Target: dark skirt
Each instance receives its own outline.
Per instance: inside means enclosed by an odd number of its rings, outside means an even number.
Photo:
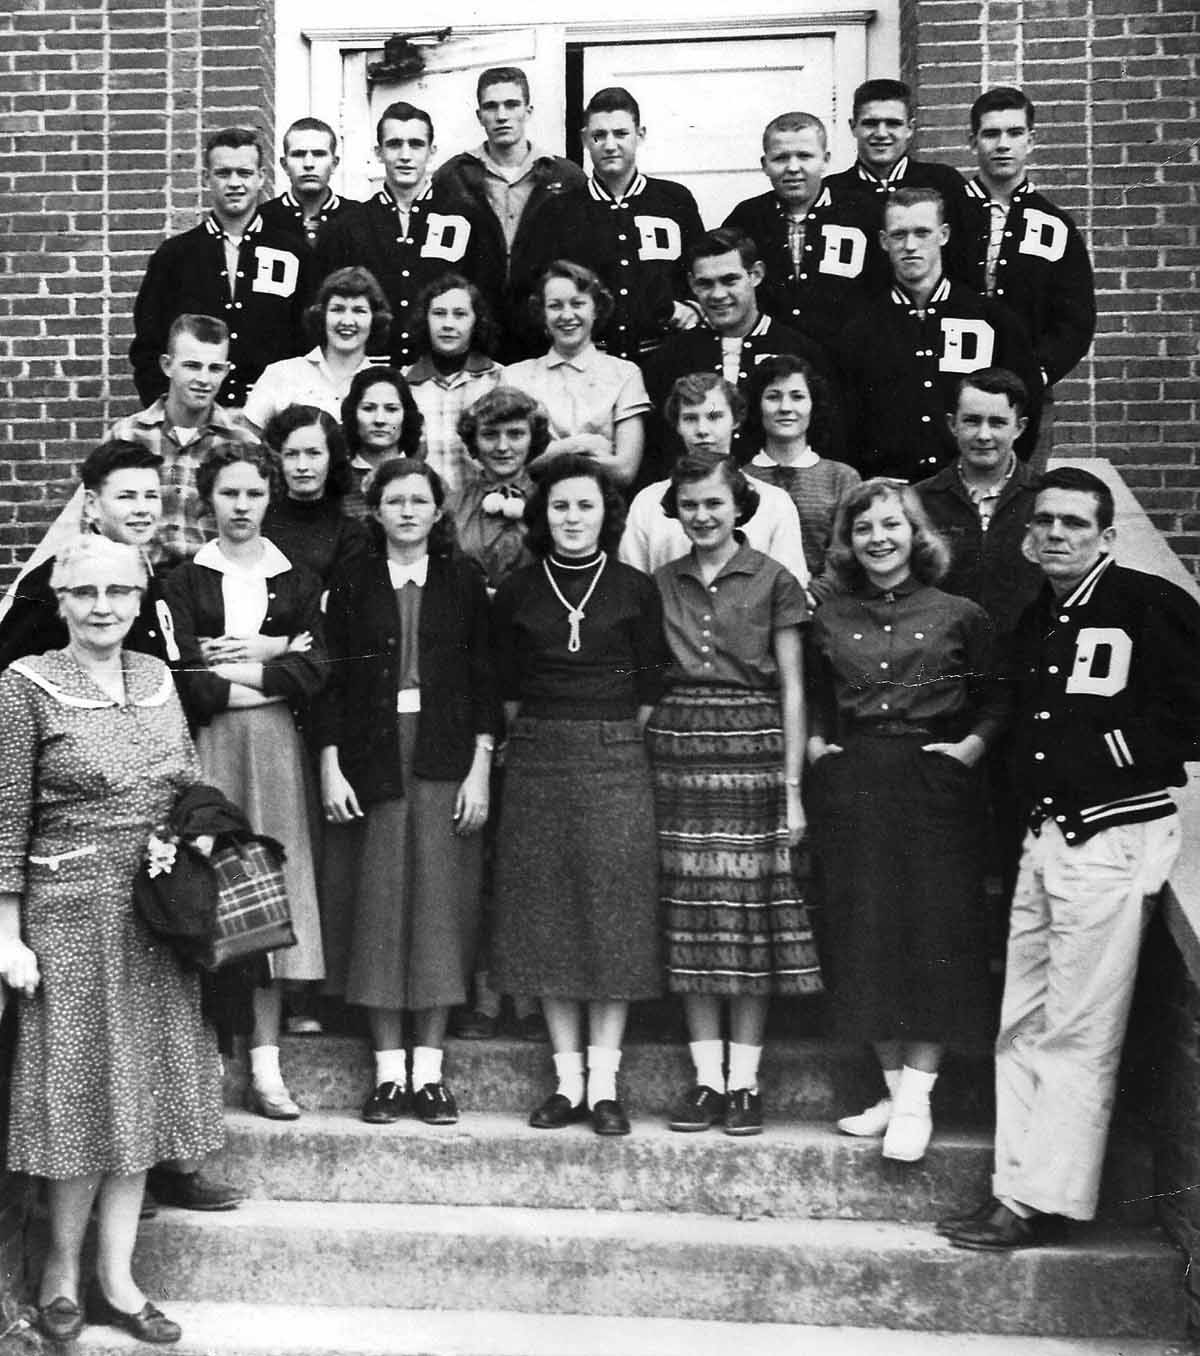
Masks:
[[[814,847],[819,859],[825,896],[825,975],[831,991],[833,1016],[839,1035],[874,1041],[896,1039],[941,1043],[983,1035],[987,1019],[986,922],[982,903],[983,815],[982,773],[946,755],[922,750],[927,734],[892,738],[863,735],[848,737],[843,754],[827,754],[809,769],[807,788]]]
[[[646,730],[654,775],[668,990],[672,992],[723,995],[814,994],[823,987],[808,911],[792,872],[788,840],[783,728],[778,694],[735,687],[681,687],[670,693],[656,709]]]
[[[366,1006],[415,1010],[463,1003],[466,997],[479,920],[483,838],[480,832],[465,836],[454,833],[453,810],[460,782],[424,780],[412,774],[417,714],[398,717],[404,796],[368,806],[362,839],[347,959],[345,1001]]]
[[[643,735],[636,721],[568,721],[519,717],[511,727],[497,846],[494,953],[498,988],[505,993],[586,1000],[631,1000],[658,997],[663,989],[659,946],[657,858],[653,797]]]

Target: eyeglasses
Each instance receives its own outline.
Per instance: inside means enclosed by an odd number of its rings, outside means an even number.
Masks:
[[[109,602],[121,602],[126,601],[143,592],[143,586],[127,585],[108,585],[103,590],[94,585],[80,585],[57,589],[58,595],[69,596],[74,602],[96,604],[102,596]]]

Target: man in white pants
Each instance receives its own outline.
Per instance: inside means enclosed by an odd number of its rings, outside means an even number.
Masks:
[[[1047,578],[1040,596],[1023,614],[1014,637],[1012,675],[1018,686],[1015,779],[1031,811],[1010,922],[1005,988],[996,1051],[997,1123],[992,1197],[978,1211],[939,1222],[938,1229],[957,1247],[998,1252],[1059,1240],[1066,1220],[1089,1220],[1095,1212],[1118,1068],[1148,904],[1165,882],[1180,849],[1179,822],[1168,788],[1185,782],[1183,762],[1200,757],[1200,606],[1183,590],[1156,577],[1117,566],[1108,553],[1114,538],[1112,494],[1102,480],[1079,468],[1057,468],[1040,479],[1026,544]]]

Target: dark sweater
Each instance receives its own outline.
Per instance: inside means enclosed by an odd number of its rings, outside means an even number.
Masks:
[[[319,578],[323,586],[327,586],[339,568],[361,558],[371,550],[371,534],[365,522],[344,513],[341,499],[328,496],[313,502],[284,498],[273,502],[264,518],[262,534],[274,543],[293,564],[303,566]]]

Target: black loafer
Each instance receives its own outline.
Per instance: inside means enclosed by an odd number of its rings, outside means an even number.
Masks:
[[[457,1105],[454,1096],[442,1082],[427,1084],[415,1092],[413,1100],[414,1113],[423,1123],[435,1126],[456,1124],[459,1118]]]
[[[630,1121],[619,1101],[610,1099],[597,1101],[591,1110],[592,1126],[595,1134],[605,1136],[619,1136],[628,1135],[631,1131]]]
[[[141,1341],[154,1344],[168,1344],[180,1341],[182,1330],[179,1324],[168,1318],[148,1300],[140,1310],[132,1313],[120,1310],[110,1303],[97,1286],[93,1286],[87,1297],[87,1316],[92,1322],[123,1329]]]
[[[408,1109],[409,1099],[405,1088],[393,1081],[386,1081],[379,1084],[366,1099],[361,1110],[361,1120],[371,1124],[391,1124],[401,1119]]]
[[[574,1107],[566,1096],[556,1092],[550,1096],[530,1114],[529,1123],[533,1128],[546,1129],[556,1129],[585,1120],[589,1116],[585,1101]]]
[[[84,1326],[84,1314],[77,1303],[63,1296],[58,1296],[45,1305],[37,1306],[37,1327],[44,1336],[52,1341],[63,1343],[77,1339]]]

